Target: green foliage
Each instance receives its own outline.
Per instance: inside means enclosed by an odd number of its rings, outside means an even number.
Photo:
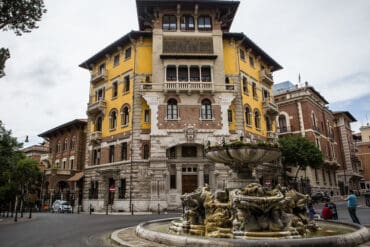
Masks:
[[[6,130],[2,123],[1,119],[0,122],[0,186],[4,184],[8,181],[7,177],[7,173],[11,167],[12,164],[15,163],[18,155],[16,150],[17,150],[22,147],[22,144],[18,143],[16,138],[11,136],[11,131]]]
[[[19,36],[25,33],[32,32],[30,31],[39,27],[35,24],[41,20],[42,15],[46,12],[45,6],[43,0],[0,0],[0,30],[5,31],[14,31],[15,34]],[[0,48],[0,78],[5,75],[4,70],[5,65],[5,61],[10,57],[9,50],[5,48]]]
[[[309,166],[315,168],[321,167],[323,164],[323,157],[321,152],[315,145],[305,138],[298,136],[288,136],[279,140],[280,148],[282,155],[282,163],[284,167],[290,166],[294,167],[298,167],[297,176],[299,169],[305,169]]]
[[[17,195],[23,194],[26,192],[32,192],[34,188],[38,185],[41,177],[41,174],[37,166],[37,162],[35,160],[28,158],[19,150],[22,146],[22,144],[18,143],[15,137],[12,137],[10,129],[7,131],[0,120],[0,204],[13,199]]]

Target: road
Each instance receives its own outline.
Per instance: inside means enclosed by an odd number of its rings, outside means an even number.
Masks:
[[[110,247],[115,246],[109,239],[110,233],[118,229],[136,225],[141,222],[161,218],[176,217],[180,214],[142,215],[100,215],[78,214],[63,214],[41,213],[36,213],[31,220],[25,219],[21,219],[15,224],[12,219],[0,218],[0,247],[53,247],[66,246],[71,247],[75,246],[102,247]],[[370,208],[365,206],[360,198],[357,214],[362,224],[370,227]],[[342,201],[337,203],[339,219],[341,221],[351,222],[346,206],[346,202]],[[320,203],[315,205],[315,209],[320,212],[324,204]]]
[[[31,220],[21,219],[16,223],[9,219],[0,218],[4,220],[0,224],[0,247],[72,247],[76,246],[103,247],[114,246],[109,239],[110,233],[118,229],[136,225],[141,222],[149,220],[179,216],[179,214],[155,215],[137,215],[132,216],[116,215],[100,215],[78,214],[63,214],[41,213],[36,213]]]

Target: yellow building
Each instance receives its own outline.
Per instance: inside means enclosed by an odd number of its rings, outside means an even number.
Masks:
[[[279,111],[270,96],[273,82],[271,73],[282,67],[242,33],[229,33],[230,27],[239,4],[239,1],[172,1],[166,0],[150,1],[136,0],[140,31],[132,31],[88,59],[79,66],[91,71],[90,96],[87,110],[88,120],[88,138],[87,157],[85,167],[85,205],[91,205],[97,210],[103,210],[109,204],[115,210],[130,210],[130,204],[136,210],[152,210],[181,207],[180,195],[208,183],[213,191],[226,186],[229,176],[229,169],[222,164],[216,164],[206,159],[203,151],[205,142],[218,143],[225,139],[229,141],[243,139],[250,142],[274,139],[275,127],[273,120]]]

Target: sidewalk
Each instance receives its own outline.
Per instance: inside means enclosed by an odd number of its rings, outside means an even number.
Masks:
[[[14,220],[14,216],[12,217],[1,217],[0,220],[0,225],[11,224],[15,224],[19,222],[24,222],[29,221],[33,219],[33,216],[30,220],[28,217],[28,215],[22,218],[18,216],[17,221],[16,223]]]

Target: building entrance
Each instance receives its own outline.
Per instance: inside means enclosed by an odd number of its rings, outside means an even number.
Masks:
[[[113,178],[109,178],[108,196],[108,205],[112,205],[114,201],[115,185],[115,180]]]
[[[198,176],[196,175],[183,175],[182,178],[182,193],[190,193],[197,189],[198,185]]]

